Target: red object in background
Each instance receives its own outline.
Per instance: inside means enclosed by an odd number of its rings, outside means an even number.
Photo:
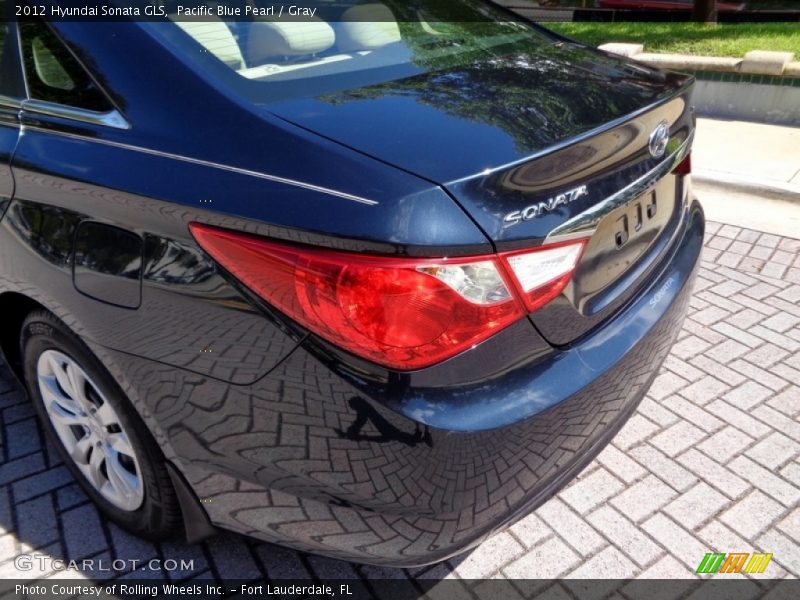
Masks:
[[[674,169],[673,173],[681,176],[690,175],[692,170],[691,159],[691,153],[686,156],[678,166]]]
[[[599,0],[599,7],[611,9],[629,9],[656,10],[691,11],[694,4],[693,0]],[[744,2],[739,3],[731,2],[717,2],[717,12],[735,12],[744,9],[746,5]]]

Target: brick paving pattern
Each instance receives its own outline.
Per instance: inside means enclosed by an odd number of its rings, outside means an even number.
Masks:
[[[709,222],[703,263],[684,329],[644,402],[612,442],[569,487],[535,511],[465,555],[426,568],[407,570],[362,566],[304,554],[226,533],[193,547],[179,542],[155,544],[133,538],[101,518],[44,441],[31,408],[5,366],[0,364],[0,409],[2,413],[2,453],[0,465],[0,578],[55,576],[50,565],[34,562],[30,571],[18,571],[14,558],[32,552],[61,560],[128,561],[129,566],[109,573],[87,567],[77,575],[94,578],[147,576],[178,580],[194,578],[397,578],[691,578],[705,552],[770,552],[775,555],[763,578],[800,577],[800,247],[800,241]],[[192,569],[143,572],[130,566],[135,559],[140,567],[151,559],[193,560]]]

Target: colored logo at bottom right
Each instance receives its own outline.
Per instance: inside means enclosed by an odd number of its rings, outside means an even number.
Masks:
[[[706,553],[697,568],[695,573],[702,574],[733,574],[737,573],[746,574],[759,574],[763,573],[773,558],[773,553]]]

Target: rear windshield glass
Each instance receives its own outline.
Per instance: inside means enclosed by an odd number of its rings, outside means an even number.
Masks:
[[[252,5],[262,8],[262,14],[245,20],[205,15],[194,19],[178,13],[171,14],[171,22],[146,24],[173,51],[213,74],[257,102],[271,102],[300,97],[314,97],[333,92],[386,82],[426,72],[455,67],[554,42],[553,38],[533,26],[515,20],[513,15],[479,0],[386,0],[382,3],[334,0],[309,3],[304,7],[291,5],[296,14],[268,14],[271,8],[276,12],[280,6],[257,0]]]

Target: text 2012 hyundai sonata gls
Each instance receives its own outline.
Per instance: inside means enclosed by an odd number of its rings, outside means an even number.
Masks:
[[[688,172],[694,125],[690,77],[651,69],[554,35],[479,0],[319,3],[314,17],[300,20],[113,22],[5,21],[2,32],[0,221],[0,343],[72,473],[106,516],[139,535],[159,539],[183,528],[192,541],[220,527],[320,554],[371,563],[409,566],[437,561],[467,549],[540,504],[577,474],[613,436],[641,400],[681,326],[702,242],[704,214],[690,192]]]

